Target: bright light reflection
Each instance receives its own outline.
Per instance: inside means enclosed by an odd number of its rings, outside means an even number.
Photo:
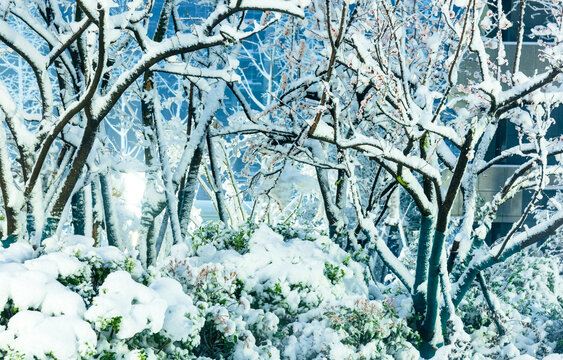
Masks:
[[[129,231],[129,239],[130,237],[132,247],[135,248],[138,244],[139,234],[137,231],[131,230],[133,231]]]
[[[125,204],[126,209],[138,217],[142,216],[141,215],[142,199],[145,186],[145,181],[143,173],[126,173],[122,175],[123,187],[123,197]]]

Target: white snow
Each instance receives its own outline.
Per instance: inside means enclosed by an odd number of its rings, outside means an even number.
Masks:
[[[97,342],[95,333],[87,322],[75,315],[49,316],[37,311],[20,311],[10,319],[6,331],[0,332],[0,349],[8,350],[8,354],[16,355],[17,353],[24,354],[23,359],[30,360],[34,357],[47,360],[47,356],[53,356],[57,359],[64,360],[73,360],[80,356],[89,357],[93,352]]]
[[[155,291],[160,297],[166,301],[167,305],[166,311],[162,328],[164,333],[174,341],[181,340],[187,342],[188,338],[197,336],[199,330],[203,324],[197,319],[191,317],[190,314],[195,314],[197,310],[193,304],[192,299],[183,292],[181,284],[177,281],[169,278],[161,278],[151,282],[150,289]]]
[[[96,328],[103,329],[106,324],[116,318],[120,318],[119,329],[116,334],[117,338],[122,339],[131,337],[137,333],[147,329],[154,333],[160,331],[163,325],[167,304],[165,300],[160,297],[156,291],[136,282],[132,279],[130,274],[124,271],[117,271],[109,275],[106,279],[100,290],[100,295],[94,298],[92,306],[88,309],[84,316],[88,320],[96,324]]]

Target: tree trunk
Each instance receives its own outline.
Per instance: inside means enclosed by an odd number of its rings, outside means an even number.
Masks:
[[[415,275],[415,279],[413,291],[413,303],[416,314],[423,316],[426,308],[426,290],[419,287],[428,280],[428,264],[430,253],[430,246],[433,235],[434,227],[434,219],[429,216],[421,216],[420,233],[418,243],[417,257]]]
[[[56,199],[49,215],[42,235],[42,239],[52,236],[56,230],[57,226],[61,219],[61,216],[65,206],[69,200],[71,196],[89,155],[95,142],[96,134],[96,130],[98,125],[97,121],[88,120],[87,124],[84,131],[79,148],[74,158],[69,172],[63,182],[62,188],[57,195]]]
[[[144,241],[146,253],[141,255],[141,262],[148,266],[154,264],[157,256],[154,232],[156,218],[165,208],[165,202],[152,203],[149,201],[144,201],[142,208],[142,214],[140,222],[139,241]],[[139,242],[139,246],[144,245]],[[148,181],[147,186],[150,184]]]
[[[146,264],[153,263],[156,259],[156,252],[154,234],[154,227],[155,217],[162,212],[163,206],[161,209],[159,204],[154,203],[152,196],[156,185],[154,170],[156,165],[155,158],[155,151],[152,144],[156,144],[156,140],[154,132],[154,101],[152,91],[155,81],[153,72],[148,71],[144,73],[143,84],[143,90],[141,98],[141,108],[144,140],[150,145],[145,147],[144,156],[145,164],[147,168],[147,179],[142,202],[142,215],[140,224],[139,241],[139,246],[146,246],[146,256],[141,254],[141,261]],[[173,0],[166,0],[163,5],[162,9],[153,38],[154,42],[161,42],[165,35],[174,2]]]
[[[71,200],[72,204],[72,218],[73,230],[75,235],[85,235],[86,216],[85,201],[85,193],[84,188],[79,189],[81,190],[76,191]]]
[[[94,240],[94,246],[101,246],[101,236],[103,229],[102,203],[101,196],[98,189],[97,182],[93,179],[91,183],[92,212],[92,230],[91,228],[92,237]]]
[[[15,187],[13,184],[13,177],[10,166],[10,162],[5,134],[3,129],[0,129],[0,188],[2,195],[6,217],[6,236],[17,233],[19,229],[18,218],[19,210],[12,201],[14,196],[17,196]]]
[[[113,205],[112,192],[111,187],[105,174],[99,174],[101,192],[103,203],[104,215],[106,227],[106,232],[109,246],[114,246],[118,248],[123,248],[123,243],[121,239],[120,229],[119,228],[117,215],[115,209]]]
[[[167,146],[162,127],[162,125],[160,109],[155,107],[154,120],[154,128],[156,131],[157,137],[158,151],[160,159],[162,177],[164,184],[164,191],[168,210],[170,217],[170,222],[174,243],[175,244],[183,242],[183,234],[180,228],[178,216],[178,206],[175,189],[173,185],[172,173],[168,159]]]
[[[226,204],[223,192],[222,183],[220,176],[219,168],[217,162],[217,158],[212,138],[208,131],[207,138],[207,144],[212,177],[214,182],[213,186],[213,190],[215,194],[218,214],[220,221],[227,225],[229,219],[227,211]]]
[[[199,146],[195,149],[193,157],[189,167],[188,173],[185,182],[184,186],[181,191],[180,198],[181,196],[181,201],[179,209],[179,216],[180,226],[182,233],[186,233],[190,222],[191,211],[196,194],[196,190],[201,162],[203,155],[204,143],[203,139]]]
[[[450,211],[459,188],[469,160],[468,153],[473,147],[473,131],[471,128],[467,134],[455,168],[443,202],[439,208],[429,261],[427,288],[427,299],[425,319],[419,332],[423,340],[429,345],[434,336],[438,318],[439,294],[440,260],[444,244],[445,236],[448,226]],[[424,348],[431,350],[425,355],[432,355],[432,347],[426,346]]]
[[[331,192],[328,174],[328,170],[319,167],[315,167],[316,174],[326,215],[329,227],[329,236],[333,240],[340,231],[341,224],[339,222],[339,211],[335,203]],[[320,144],[316,143],[311,146],[311,149],[313,156],[321,161],[325,161],[325,153]]]
[[[328,176],[328,170],[316,167],[316,174],[319,185],[320,190],[323,201],[325,212],[329,226],[329,236],[332,240],[338,233],[338,219],[337,210],[332,198],[332,194],[331,194]]]
[[[157,259],[164,241],[165,236],[168,225],[169,219],[169,209],[166,209],[163,215],[161,226],[159,230],[158,236],[156,237],[154,249],[154,255],[152,252],[150,255],[151,259],[151,263],[148,265],[155,263]]]

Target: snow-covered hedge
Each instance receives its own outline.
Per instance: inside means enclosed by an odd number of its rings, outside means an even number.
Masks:
[[[266,226],[247,226],[227,231],[213,224],[193,235],[198,256],[187,257],[187,249],[181,245],[173,247],[170,257],[146,271],[131,257],[112,247],[95,248],[91,239],[77,236],[45,241],[44,248],[35,252],[30,246],[18,243],[0,251],[0,359],[299,359],[418,359],[418,353],[412,344],[417,338],[408,327],[405,319],[410,316],[411,301],[408,296],[374,298],[374,291],[369,292],[366,267],[324,237],[300,234],[287,227],[272,230]]]

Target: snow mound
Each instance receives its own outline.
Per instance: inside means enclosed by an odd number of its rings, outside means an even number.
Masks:
[[[0,349],[7,349],[8,357],[13,356],[18,359],[30,360],[35,358],[39,359],[54,358],[61,360],[71,360],[77,358],[77,354],[83,357],[88,357],[93,355],[97,341],[95,333],[89,324],[76,315],[48,316],[39,311],[20,311],[12,317],[8,323],[7,330],[0,333]],[[24,357],[15,357],[17,354]]]
[[[320,237],[314,241],[304,241],[296,238],[285,242],[283,237],[265,225],[261,225],[253,234],[249,240],[248,251],[243,255],[231,250],[223,250],[215,251],[207,247],[199,251],[200,256],[190,259],[190,263],[199,266],[210,263],[223,266],[232,271],[236,271],[237,277],[244,281],[245,289],[251,292],[262,293],[274,287],[280,287],[284,297],[288,302],[292,310],[296,310],[301,302],[315,302],[321,299],[325,302],[348,296],[368,296],[368,290],[364,276],[364,268],[356,262],[349,261],[346,266],[339,266],[350,256],[327,238]],[[339,278],[332,281],[325,275],[329,266],[337,268]],[[291,285],[299,285],[300,291],[293,290]],[[304,287],[311,291],[303,291]]]
[[[9,248],[5,249],[0,249],[0,264],[5,263],[20,263],[24,261],[32,258],[34,253],[33,248],[28,244],[17,242],[18,243],[11,244]]]
[[[116,336],[119,339],[129,338],[146,329],[154,333],[160,331],[163,325],[167,304],[165,300],[161,298],[156,291],[134,281],[129,273],[122,270],[109,274],[100,290],[100,295],[94,298],[93,304],[85,314],[85,318],[95,324],[96,329],[105,330],[112,326],[116,331]]]
[[[198,313],[197,308],[193,305],[192,298],[183,292],[181,284],[177,281],[169,278],[163,278],[155,280],[149,287],[153,290],[166,302],[167,306],[162,327],[163,333],[167,335],[172,341],[186,341],[190,340],[194,341],[198,336],[199,329],[203,326],[202,319],[192,315]]]
[[[10,301],[14,309],[20,310],[35,309],[40,309],[43,313],[51,315],[72,315],[81,316],[85,311],[85,305],[83,299],[77,294],[68,289],[56,280],[56,277],[41,271],[29,270],[24,266],[12,266],[0,268],[0,282],[2,285],[0,288],[0,308],[5,308]]]

